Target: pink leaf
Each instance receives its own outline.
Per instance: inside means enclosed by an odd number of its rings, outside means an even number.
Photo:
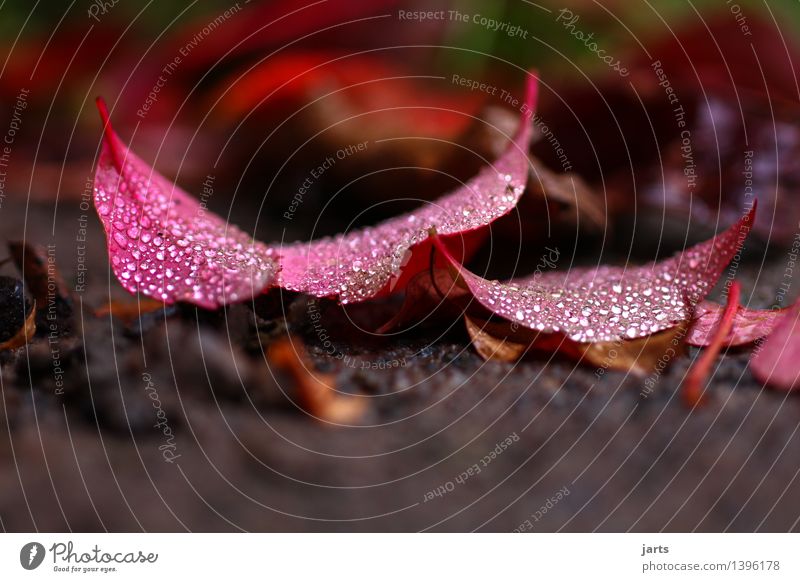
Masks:
[[[724,346],[739,346],[751,343],[770,334],[780,318],[788,309],[772,310],[768,309],[762,310],[739,307],[733,322],[733,328],[727,336]],[[703,347],[708,346],[712,339],[714,331],[722,318],[724,307],[711,301],[703,301],[696,307],[693,325],[687,336],[687,343],[694,346]]]
[[[646,266],[634,267],[603,267],[588,269],[574,269],[564,272],[537,273],[530,277],[506,282],[488,281],[466,270],[450,254],[440,240],[435,239],[435,245],[446,255],[478,302],[492,313],[534,331],[563,334],[576,343],[606,342],[641,338],[673,327],[681,322],[690,319],[693,307],[711,291],[725,267],[741,246],[754,218],[755,206],[750,212],[726,231],[710,240],[690,248],[675,257]]]
[[[793,390],[800,387],[800,325],[798,325],[800,318],[800,300],[787,309],[785,314],[778,320],[772,332],[755,352],[750,364],[751,369],[754,375],[758,380],[775,388],[786,390]]]
[[[95,206],[106,233],[110,260],[114,272],[125,289],[132,293],[140,293],[169,303],[185,301],[207,308],[212,308],[256,296],[274,281],[277,266],[272,251],[223,219],[205,210],[198,201],[156,172],[126,148],[111,128],[105,103],[98,99],[98,107],[105,126],[104,140],[95,176],[94,189]]]
[[[342,303],[357,302],[403,288],[410,278],[428,267],[429,228],[435,227],[440,236],[458,239],[464,255],[482,237],[485,227],[514,208],[525,187],[528,173],[527,153],[531,136],[531,129],[528,119],[532,116],[536,98],[537,80],[532,74],[528,81],[520,126],[513,142],[502,156],[462,187],[415,211],[394,218],[375,226],[307,243],[288,245],[279,250],[283,260],[278,282],[282,287],[320,297],[338,297]]]

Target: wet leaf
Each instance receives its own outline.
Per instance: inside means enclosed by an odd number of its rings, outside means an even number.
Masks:
[[[518,132],[504,154],[461,188],[420,209],[375,226],[321,240],[269,248],[203,208],[199,202],[160,175],[129,151],[111,129],[104,102],[97,102],[105,125],[105,137],[95,177],[95,205],[106,232],[112,268],[125,289],[167,302],[186,301],[208,309],[254,297],[274,283],[286,289],[323,297],[339,298],[342,303],[352,303],[403,289],[410,279],[427,268],[430,245],[427,232],[434,225],[460,257],[469,255],[485,236],[485,226],[513,210],[524,189],[528,170],[527,151],[531,134],[530,120],[536,100],[537,78],[529,76]]]
[[[755,208],[732,227],[710,240],[690,248],[672,258],[649,265],[634,267],[603,267],[536,273],[530,277],[504,282],[486,280],[464,269],[437,237],[433,237],[437,248],[448,260],[478,302],[490,312],[531,330],[548,333],[562,333],[576,343],[604,342],[643,337],[671,328],[680,322],[689,320],[694,306],[710,292],[728,263],[742,245],[754,215]]]
[[[767,336],[771,333],[779,319],[787,313],[790,308],[776,309],[750,309],[739,306],[734,318],[732,328],[725,340],[724,346],[739,346],[748,344]],[[721,305],[711,301],[702,301],[696,308],[693,323],[686,340],[689,345],[704,347],[709,345],[713,338],[713,333],[720,322],[725,308]]]
[[[126,148],[111,128],[105,104],[98,99],[98,107],[105,126],[104,140],[95,176],[95,206],[106,233],[112,269],[124,288],[133,293],[141,293],[167,303],[185,301],[210,309],[258,295],[273,282],[278,265],[271,250],[245,233],[205,209],[198,201],[156,172]]]
[[[536,99],[537,79],[530,75],[518,131],[513,141],[502,156],[459,189],[415,211],[394,218],[375,226],[307,243],[285,246],[279,250],[282,268],[278,279],[282,287],[320,297],[338,297],[342,303],[352,303],[402,289],[413,276],[427,268],[430,244],[427,240],[430,227],[435,227],[441,237],[455,240],[462,256],[468,254],[483,237],[483,228],[514,209],[525,187],[528,169],[527,151],[532,132],[528,120],[532,115]]]

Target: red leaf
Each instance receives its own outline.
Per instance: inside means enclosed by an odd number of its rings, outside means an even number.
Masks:
[[[650,265],[638,267],[602,267],[590,269],[574,269],[567,272],[537,273],[530,277],[506,282],[488,281],[468,271],[454,258],[438,238],[433,241],[448,259],[477,301],[491,312],[523,327],[542,333],[560,333],[577,343],[605,342],[641,338],[672,327],[690,318],[694,306],[710,292],[725,267],[741,246],[754,217],[755,207],[728,230],[710,240],[690,248],[675,257]]]
[[[321,297],[339,297],[342,303],[355,302],[403,288],[410,278],[428,268],[428,231],[433,227],[462,246],[460,256],[467,256],[484,237],[487,225],[514,208],[524,189],[528,173],[527,152],[531,136],[530,123],[536,98],[537,80],[532,74],[528,82],[520,129],[505,154],[462,187],[427,206],[372,227],[325,239],[270,249],[201,207],[196,199],[175,186],[128,150],[111,129],[104,102],[97,101],[105,126],[105,137],[95,177],[95,204],[107,235],[111,266],[124,287],[132,293],[140,292],[166,302],[185,301],[209,308],[253,297],[276,281],[281,287]],[[278,275],[277,254],[283,255]]]
[[[763,383],[782,390],[793,390],[800,387],[800,327],[798,323],[800,316],[800,301],[798,301],[778,320],[772,332],[755,353],[750,363],[751,370],[756,378]]]
[[[483,228],[513,209],[524,189],[528,172],[527,152],[531,135],[531,127],[527,120],[532,116],[536,98],[537,80],[532,74],[529,78],[520,126],[514,141],[500,158],[459,189],[420,209],[394,218],[375,226],[312,242],[286,246],[281,249],[282,261],[279,283],[282,287],[320,297],[338,297],[342,303],[357,302],[403,288],[409,279],[428,267],[429,231],[433,226],[441,236],[458,238],[464,255],[483,235]]]
[[[788,311],[788,308],[777,310],[748,309],[740,306],[733,320],[733,326],[725,341],[725,346],[739,346],[751,343],[770,334],[781,316]],[[689,345],[704,347],[710,345],[714,331],[722,318],[725,307],[710,301],[703,301],[696,308],[694,315],[695,319],[686,340]]]
[[[186,301],[207,308],[213,308],[257,295],[273,282],[277,266],[271,250],[221,218],[205,210],[198,201],[156,172],[126,148],[111,128],[105,103],[98,99],[98,107],[105,126],[104,141],[95,176],[94,189],[95,206],[106,233],[110,260],[114,272],[124,288],[132,293],[140,292],[165,302]]]

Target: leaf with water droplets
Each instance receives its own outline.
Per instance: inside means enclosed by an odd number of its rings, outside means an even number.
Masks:
[[[771,333],[781,316],[785,314],[789,308],[779,309],[750,309],[740,306],[734,316],[733,327],[724,344],[726,346],[740,346],[752,343],[759,339],[767,336]],[[720,323],[725,307],[711,301],[702,301],[696,308],[694,315],[694,320],[686,341],[689,345],[704,347],[710,344],[714,331]]]
[[[98,99],[98,107],[105,125],[104,140],[94,180],[94,200],[97,211],[106,233],[112,269],[124,288],[132,293],[141,293],[168,303],[185,301],[210,309],[258,295],[273,282],[278,266],[271,249],[207,210],[195,199],[155,171],[126,148],[112,129],[104,102]]]
[[[466,287],[481,307],[509,322],[542,335],[555,334],[574,344],[591,344],[601,342],[621,343],[649,336],[675,327],[690,320],[695,305],[711,291],[726,266],[741,247],[752,223],[756,207],[726,231],[671,258],[645,266],[631,267],[602,266],[597,268],[537,273],[530,277],[504,282],[486,280],[466,270],[452,255],[438,237],[433,238],[435,246],[447,259],[456,276]]]
[[[417,210],[394,218],[375,226],[312,242],[285,246],[278,251],[281,256],[281,271],[278,276],[279,286],[319,297],[338,297],[342,303],[353,303],[403,289],[410,279],[427,268],[430,249],[429,229],[434,226],[454,253],[467,256],[483,238],[486,226],[514,209],[525,187],[528,173],[527,153],[531,137],[531,127],[528,121],[533,114],[536,99],[537,79],[530,75],[519,128],[513,141],[501,157],[460,188]]]

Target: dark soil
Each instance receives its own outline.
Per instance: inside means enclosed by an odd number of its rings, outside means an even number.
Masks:
[[[410,531],[508,531],[520,528],[535,531],[782,531],[799,529],[800,401],[796,396],[762,389],[747,371],[748,351],[725,354],[710,384],[711,399],[704,408],[690,412],[679,403],[679,384],[697,351],[675,362],[647,395],[642,393],[643,380],[617,373],[601,374],[559,359],[508,364],[482,362],[470,347],[461,329],[413,331],[388,341],[353,332],[345,312],[333,304],[322,303],[323,323],[346,360],[328,357],[307,318],[307,298],[286,295],[269,298],[274,307],[239,305],[214,314],[181,307],[127,326],[115,318],[93,316],[93,310],[111,297],[130,300],[109,274],[101,228],[89,210],[86,291],[77,295],[73,326],[60,331],[57,344],[41,336],[25,349],[1,354],[0,461],[0,528],[7,531],[174,531]],[[292,387],[268,368],[260,348],[287,329],[303,337],[320,369],[337,373],[339,389],[371,397],[369,411],[356,428],[331,427],[313,420],[291,403]],[[56,245],[56,261],[68,283],[75,285],[80,210],[61,204],[55,217],[51,208],[5,203],[0,219],[5,238]],[[784,273],[785,255],[775,250],[762,270],[760,259],[744,261],[738,275],[747,292],[758,287],[752,305],[770,306]],[[355,320],[388,317],[395,305],[390,303],[350,310]],[[54,375],[53,349],[57,347],[64,378]],[[156,393],[166,424],[160,428],[152,395]]]

